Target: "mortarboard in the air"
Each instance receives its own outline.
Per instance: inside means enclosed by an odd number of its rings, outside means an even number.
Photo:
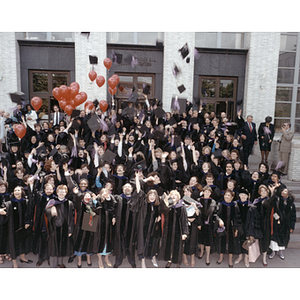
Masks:
[[[101,128],[100,120],[98,116],[96,114],[92,114],[90,118],[87,122],[88,126],[92,132],[95,131],[96,131]]]
[[[185,59],[189,53],[188,44],[186,43],[180,50],[179,48],[179,52],[180,52],[183,59]]]
[[[45,153],[47,153],[46,148],[43,144],[42,146],[37,148],[36,151],[36,152],[38,156],[43,153],[47,154]]]
[[[54,147],[49,154],[49,157],[54,157],[55,153],[56,155],[58,151],[56,147]]]
[[[24,101],[25,94],[22,92],[14,92],[16,93],[11,93],[9,94],[12,102],[19,104],[22,104],[22,101]]]
[[[190,57],[187,57],[186,59],[186,63],[190,63]]]
[[[165,115],[165,111],[160,107],[157,108],[153,111],[156,117],[159,118],[163,118]]]
[[[102,159],[108,163],[111,164],[113,160],[116,156],[116,154],[111,151],[108,148],[103,155]]]
[[[89,58],[90,64],[98,64],[98,57],[96,56],[89,55]]]
[[[180,69],[178,68],[176,64],[174,64],[172,70],[172,72],[175,77],[180,73]]]
[[[99,102],[96,98],[93,102],[93,103],[95,107],[96,109],[99,104]]]
[[[72,111],[71,118],[75,118],[79,116],[80,112],[80,110],[75,109]]]
[[[138,98],[138,94],[133,92],[129,97],[127,101],[127,102],[132,103],[136,103]]]
[[[179,104],[179,112],[181,115],[184,111],[185,113],[186,107],[186,103],[187,99],[185,98],[178,98],[177,100]],[[171,106],[172,110],[173,109],[175,100],[175,97],[172,97]]]
[[[184,92],[186,89],[184,85],[183,84],[177,87],[177,88],[180,93]]]
[[[150,90],[151,88],[149,84],[143,84],[143,94],[148,95],[150,94]]]
[[[112,58],[112,62],[116,64],[121,64],[123,56],[122,54],[118,53],[114,53],[114,51],[112,51],[112,56],[111,54]]]
[[[168,122],[171,126],[177,123],[174,117],[172,116],[168,121]]]

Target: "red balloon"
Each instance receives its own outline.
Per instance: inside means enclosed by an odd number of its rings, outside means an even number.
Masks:
[[[97,76],[96,80],[96,84],[100,87],[102,87],[103,86],[105,82],[105,78],[103,76],[99,75],[100,76]]]
[[[26,129],[24,125],[20,124],[19,124],[15,126],[14,131],[18,138],[19,137],[21,140],[25,135],[26,133]]]
[[[73,106],[69,105],[67,105],[64,110],[70,117],[74,109]]]
[[[85,92],[81,92],[78,94],[80,94],[83,100],[83,102],[82,103],[86,101],[87,99],[87,94]]]
[[[38,111],[41,107],[42,105],[42,99],[39,97],[34,97],[31,99],[31,103],[32,107],[36,110],[34,111]]]
[[[79,92],[79,88],[76,86],[74,85],[69,87],[70,94],[70,98],[73,99]]]
[[[122,93],[124,89],[124,88],[121,84],[119,87],[119,89]]]
[[[55,87],[52,91],[52,93],[55,99],[59,101],[63,98],[62,97],[60,94],[60,90],[59,87]]]
[[[115,95],[117,91],[117,90],[116,86],[113,90],[111,87],[108,87],[108,90],[111,95]]]
[[[112,62],[110,58],[105,58],[103,62],[104,66],[109,70],[111,68],[112,64]]]
[[[80,85],[76,82],[72,82],[70,85],[70,87],[75,86],[79,87],[78,88],[78,91],[80,89]]]
[[[87,101],[84,106],[85,110],[88,109],[88,110],[92,110],[94,107],[94,105],[92,101]]]
[[[117,85],[118,83],[116,78],[114,77],[110,77],[108,80],[108,84],[113,90]]]
[[[97,75],[97,73],[93,70],[91,71],[90,71],[88,75],[91,81],[94,81],[96,79]]]
[[[62,110],[65,110],[65,106],[66,107],[68,103],[66,99],[61,99],[63,100],[59,101],[59,105]]]
[[[101,100],[99,103],[100,110],[101,109],[104,113],[106,111],[108,107],[108,103],[104,100]]]
[[[68,103],[68,105],[72,106],[73,108],[74,110],[76,106],[75,103],[74,99],[70,99]]]
[[[75,107],[76,107],[82,104],[83,102],[84,104],[84,100],[80,94],[77,94],[74,99],[74,101]]]
[[[67,86],[65,85],[61,85],[59,88],[61,97],[66,99],[67,101],[69,98],[69,90]]]
[[[118,75],[116,74],[112,75],[113,78],[116,78],[117,82],[117,85],[119,83],[120,79]]]

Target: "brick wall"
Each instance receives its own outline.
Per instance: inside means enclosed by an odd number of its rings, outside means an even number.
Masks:
[[[163,79],[163,107],[165,111],[170,111],[171,104],[172,98],[176,95],[181,98],[188,98],[186,99],[192,102],[193,98],[194,68],[194,56],[193,52],[195,44],[195,32],[165,32],[164,37],[164,56]],[[179,51],[177,51],[183,47],[185,43],[187,43],[190,51],[189,58],[190,56],[190,62],[186,64],[186,60],[183,60]],[[174,62],[182,72],[175,78],[172,73],[172,69]],[[177,87],[184,83],[186,89],[181,95],[179,92]]]
[[[12,32],[0,32],[0,80],[0,100],[1,98],[0,107],[6,111],[10,111],[11,108],[15,107],[10,98],[9,93],[20,91],[20,70],[19,49],[18,44],[16,40],[16,33]]]
[[[89,38],[87,38],[87,35],[83,35],[79,33],[75,33],[75,59],[76,63],[75,70],[75,76],[76,80],[80,85],[80,91],[86,92],[88,96],[88,100],[94,101],[96,98],[99,101],[106,98],[107,88],[107,83],[103,87],[99,88],[95,81],[91,82],[87,74],[92,70],[92,66],[89,61],[89,55],[98,56],[98,64],[94,65],[94,69],[97,73],[97,75],[101,75],[105,77],[106,81],[107,81],[107,74],[105,66],[103,65],[103,61],[106,57],[107,53],[106,46],[106,32],[91,32]],[[83,108],[83,105],[80,107]]]

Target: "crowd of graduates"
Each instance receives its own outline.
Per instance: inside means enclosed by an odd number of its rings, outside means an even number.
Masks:
[[[133,268],[137,266],[146,267],[145,260],[150,259],[153,265],[169,267],[173,264],[178,267],[182,264],[194,267],[196,258],[204,258],[207,266],[211,264],[210,253],[219,253],[217,264],[221,264],[227,254],[229,268],[243,261],[247,268],[250,264],[247,242],[259,241],[259,249],[264,267],[277,253],[284,260],[283,250],[288,246],[290,234],[295,228],[296,214],[293,195],[281,181],[281,172],[270,170],[267,160],[261,162],[256,171],[250,173],[243,143],[243,127],[245,123],[240,110],[234,121],[223,112],[219,117],[213,112],[203,113],[203,106],[195,110],[189,101],[183,111],[165,112],[155,101],[144,105],[129,103],[121,109],[112,108],[104,113],[96,106],[91,110],[81,110],[77,116],[64,118],[58,123],[39,120],[27,120],[29,107],[18,109],[14,115],[1,120],[6,126],[6,144],[2,147],[0,193],[0,265],[6,260],[12,261],[12,267],[18,267],[18,262],[26,264],[34,263],[25,256],[31,252],[36,256],[36,267],[48,262],[51,267],[66,267],[67,263],[77,259],[77,266],[92,266],[91,255],[97,255],[99,267],[119,267],[126,258]],[[13,131],[18,122],[26,126],[26,136],[20,140]]]

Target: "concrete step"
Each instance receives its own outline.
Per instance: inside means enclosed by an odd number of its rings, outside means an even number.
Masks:
[[[290,236],[290,240],[288,246],[288,248],[295,249],[300,249],[300,233],[292,233]]]

